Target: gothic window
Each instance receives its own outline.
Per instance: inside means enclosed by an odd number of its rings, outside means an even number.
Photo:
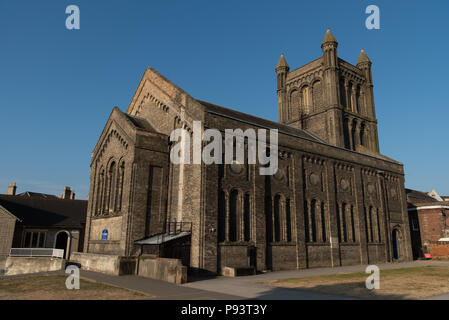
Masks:
[[[286,199],[286,239],[288,242],[292,241],[291,222],[291,212],[290,199]]]
[[[107,196],[106,211],[107,213],[111,213],[113,212],[114,204],[115,199],[114,196],[116,185],[116,173],[117,175],[116,168],[116,163],[112,161],[108,174],[108,187]]]
[[[226,197],[224,192],[220,190],[219,194],[218,209],[218,242],[222,242],[226,240]]]
[[[348,85],[348,103],[349,101],[348,109],[352,111],[354,111],[353,90],[353,85],[351,81]]]
[[[247,192],[244,197],[244,241],[250,241],[251,239],[251,224],[250,219],[251,221],[250,208],[250,196]]]
[[[355,226],[354,211],[354,207],[352,206],[350,206],[350,215],[351,221],[350,219],[351,227],[352,242],[355,242],[356,240],[356,231]]]
[[[355,110],[358,114],[359,113],[361,112],[361,108],[360,104],[361,100],[360,86],[357,86],[356,90],[355,103],[356,104],[355,106]]]
[[[309,212],[309,206],[308,201],[305,201],[304,205],[305,209],[304,211],[305,231],[305,238],[306,242],[310,242],[310,236],[309,227],[310,223]]]
[[[276,242],[280,241],[280,234],[281,230],[280,225],[280,210],[281,205],[280,196],[278,195],[276,195],[274,199],[274,239]]]
[[[347,108],[346,97],[347,99],[346,89],[344,79],[340,79],[340,85],[339,83],[340,93],[340,101],[341,105]]]
[[[321,213],[321,223],[322,233],[321,231],[322,238],[322,242],[326,242],[327,241],[326,226],[326,220],[325,207],[324,202],[321,202],[321,207],[320,205]]]
[[[237,241],[237,234],[238,208],[238,201],[239,195],[237,190],[233,190],[230,194],[229,201],[229,241]]]
[[[347,242],[348,241],[347,232],[347,204],[345,203],[343,203],[341,207],[341,214],[342,238],[343,242]]]
[[[124,182],[124,178],[125,164],[126,163],[122,162],[118,169],[117,183],[116,192],[115,209],[117,212],[121,211],[122,207],[123,188]]]
[[[360,126],[360,144],[365,147],[366,147],[365,138],[365,124],[363,121],[362,124]]]
[[[382,241],[381,232],[381,227],[380,218],[379,209],[376,208],[377,224],[378,240],[380,242]]]
[[[302,101],[303,112],[306,114],[309,114],[311,110],[311,101],[312,99],[310,95],[310,89],[308,86],[304,86],[301,91]]]
[[[365,209],[366,221],[367,238],[368,242],[374,242],[373,225],[373,221],[372,216],[373,208],[374,207],[370,206],[367,212]]]
[[[316,214],[316,201],[314,198],[311,202],[310,207],[310,222],[311,233],[310,231],[311,236],[311,240],[312,242],[316,242],[317,240],[317,233]]]
[[[100,169],[100,173],[98,177],[97,183],[96,202],[96,206],[95,213],[96,215],[100,215],[102,212],[103,204],[103,200],[104,180],[104,169]]]

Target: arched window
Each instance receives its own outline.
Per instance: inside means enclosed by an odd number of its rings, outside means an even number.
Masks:
[[[117,172],[116,171],[116,163],[112,161],[108,174],[108,182],[107,203],[107,213],[112,213],[114,208],[115,197],[116,181]]]
[[[361,113],[361,97],[360,86],[357,85],[356,91],[355,104],[356,102],[355,110],[357,113]]]
[[[305,236],[305,240],[306,242],[310,242],[310,234],[309,227],[310,223],[309,210],[309,205],[308,201],[305,201],[304,204],[304,218]]]
[[[96,215],[100,215],[102,213],[103,203],[103,199],[104,179],[104,169],[100,169],[100,173],[98,177],[97,186],[96,199],[97,197],[96,204],[95,213]]]
[[[310,209],[310,214],[311,226],[310,224],[311,230],[311,240],[312,242],[316,242],[317,240],[317,232],[316,217],[316,205],[317,203],[315,199],[314,198],[311,202]]]
[[[274,241],[278,242],[279,240],[280,242],[280,235],[281,231],[280,226],[280,204],[281,206],[280,196],[278,195],[276,195],[274,199]]]
[[[349,82],[348,87],[348,103],[349,101],[348,109],[352,111],[354,111],[354,107],[353,90],[353,86],[352,82]]]
[[[324,202],[321,202],[321,207],[320,205],[321,213],[321,223],[322,233],[321,231],[322,238],[322,242],[326,242],[327,241],[326,226],[326,215]]]
[[[233,190],[230,194],[229,201],[229,241],[236,241],[237,239],[237,229],[238,207],[238,197],[239,195],[237,190]]]
[[[250,207],[250,196],[249,194],[245,194],[244,199],[244,241],[250,241],[251,239],[251,226]]]
[[[345,203],[343,203],[341,207],[341,225],[342,229],[341,234],[342,232],[342,238],[343,242],[347,242],[348,239],[347,234],[347,204]]]
[[[125,164],[123,161],[119,167],[119,170],[117,178],[116,198],[115,203],[115,211],[120,212],[122,208],[122,200],[123,194],[124,178]]]
[[[373,221],[372,216],[373,208],[371,205],[369,208],[368,216],[368,220],[369,236],[370,234],[369,239],[370,242],[374,242]]]
[[[378,224],[377,223],[378,233],[378,241],[381,242],[382,240],[381,231],[381,227],[380,216],[379,209],[376,209],[377,220]]]
[[[218,210],[218,242],[222,242],[226,240],[226,199],[224,191],[220,191],[219,193]]]
[[[351,233],[352,237],[351,241],[354,242],[356,241],[356,232],[355,223],[354,210],[354,206],[351,205],[350,208],[351,226]]]
[[[304,86],[301,91],[302,103],[303,112],[306,114],[309,114],[310,112],[312,99],[310,93],[310,89],[308,86]]]
[[[292,241],[291,221],[291,212],[290,203],[290,199],[287,198],[286,201],[286,239],[288,242]]]

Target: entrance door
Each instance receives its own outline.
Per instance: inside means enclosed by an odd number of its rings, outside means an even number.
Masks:
[[[63,257],[67,259],[66,255],[68,240],[68,234],[65,232],[59,232],[56,238],[55,249],[60,249],[64,250],[64,254]]]

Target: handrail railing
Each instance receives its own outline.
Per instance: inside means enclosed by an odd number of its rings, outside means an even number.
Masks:
[[[10,254],[8,254],[12,257],[50,257],[63,258],[64,256],[64,250],[62,249],[44,248],[11,248],[10,250]]]
[[[185,222],[171,221],[167,221],[166,226],[166,230],[165,234],[173,235],[176,234],[183,232],[191,232],[192,230],[192,222]]]

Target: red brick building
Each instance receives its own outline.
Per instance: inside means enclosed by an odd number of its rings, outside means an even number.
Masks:
[[[423,258],[425,253],[430,253],[432,257],[449,257],[449,197],[441,196],[434,190],[427,193],[406,188],[412,246],[414,259]]]

